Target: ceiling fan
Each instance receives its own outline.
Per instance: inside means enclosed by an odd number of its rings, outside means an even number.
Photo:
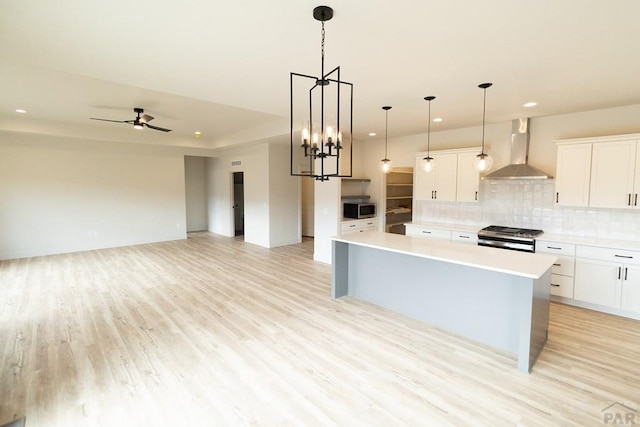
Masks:
[[[112,122],[121,123],[132,124],[135,129],[142,129],[145,127],[155,130],[166,132],[170,132],[171,130],[165,128],[154,126],[147,123],[155,118],[154,117],[146,114],[143,114],[145,109],[138,107],[133,109],[136,114],[137,112],[137,117],[132,120],[127,120],[123,121],[98,118],[89,118],[95,120]]]

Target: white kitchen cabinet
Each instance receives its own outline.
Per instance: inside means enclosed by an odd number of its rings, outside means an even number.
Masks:
[[[636,180],[635,176],[640,171],[636,171],[638,162],[637,144],[636,140],[623,140],[594,143],[592,150],[592,160],[590,194],[590,206],[594,207],[615,208],[631,208],[637,206],[639,186],[635,187]]]
[[[557,148],[557,161],[555,187],[556,191],[555,201],[557,205],[570,206],[588,206],[589,202],[590,175],[591,173],[591,154],[592,144],[569,144],[563,145],[559,144]]]
[[[640,313],[640,266],[625,265],[624,275],[624,279],[622,287],[622,296],[621,307],[622,309]]]
[[[374,230],[376,229],[376,221],[375,217],[370,219],[355,220],[345,221],[341,222],[341,234],[346,234],[362,232]]]
[[[480,149],[476,148],[442,150],[429,152],[434,159],[436,166],[431,172],[425,173],[422,169],[422,162],[427,153],[423,152],[416,155],[414,174],[414,200],[449,202],[455,201],[464,202],[473,202],[478,200],[479,176],[472,163],[473,159]]]
[[[474,150],[473,152],[461,153],[458,154],[457,167],[457,177],[456,200],[459,202],[477,202],[479,197],[479,181],[480,183],[478,172],[473,168],[473,163],[478,153]]]
[[[575,245],[569,243],[541,240],[536,240],[536,252],[553,254],[557,256],[556,262],[552,265],[551,285],[550,294],[566,298],[574,298],[575,251]]]
[[[613,262],[578,258],[576,261],[576,270],[574,292],[574,298],[577,300],[605,306],[617,308],[620,307],[620,300],[622,291],[621,272],[621,265]]]
[[[456,197],[457,154],[438,154],[434,151],[432,154],[436,163],[436,167],[429,173],[424,172],[422,168],[422,161],[425,156],[421,155],[416,157],[416,163],[414,179],[415,192],[414,195],[416,200],[447,201],[455,201]]]
[[[405,225],[406,235],[411,236],[432,239],[451,240],[451,231],[444,229],[421,226],[415,225],[407,224]]]
[[[556,274],[551,273],[550,288],[551,295],[553,295],[565,298],[574,298],[574,278],[572,277]]]
[[[591,303],[640,313],[640,252],[599,247],[585,246],[577,246],[576,255],[575,288],[574,299]]]
[[[451,240],[453,241],[472,244],[477,245],[478,238],[477,236],[477,232],[466,232],[462,231],[452,230],[451,233]]]
[[[557,205],[582,206],[587,206],[599,208],[612,208],[635,209],[639,208],[640,178],[640,134],[628,134],[611,136],[565,140],[557,141],[556,200]]]

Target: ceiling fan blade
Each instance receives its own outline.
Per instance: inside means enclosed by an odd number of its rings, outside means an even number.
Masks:
[[[144,115],[140,117],[140,121],[144,123],[148,123],[150,121],[154,119],[154,117],[146,114],[144,114]]]
[[[165,132],[169,132],[172,130],[168,129],[159,127],[147,124],[148,123],[143,123],[143,125],[151,129],[157,130]]]
[[[92,120],[105,121],[109,122],[124,123],[129,123],[126,121],[114,120],[98,118],[89,118]]]

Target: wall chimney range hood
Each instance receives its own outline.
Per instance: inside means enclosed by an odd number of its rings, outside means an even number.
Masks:
[[[528,159],[529,139],[529,118],[521,118],[512,121],[511,152],[511,161],[509,165],[495,171],[481,178],[483,179],[492,180],[517,179],[549,179],[554,177],[542,171],[527,164]]]

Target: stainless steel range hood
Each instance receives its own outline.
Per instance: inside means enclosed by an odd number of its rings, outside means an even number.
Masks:
[[[511,163],[507,166],[497,170],[483,177],[482,179],[496,180],[509,179],[549,179],[554,177],[542,171],[527,164],[528,159],[529,137],[529,118],[516,119],[512,123],[511,154]]]

